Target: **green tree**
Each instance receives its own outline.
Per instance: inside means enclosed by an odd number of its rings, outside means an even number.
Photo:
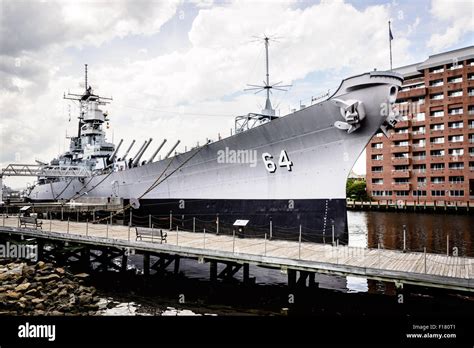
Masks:
[[[360,201],[369,199],[366,189],[366,181],[364,180],[352,179],[348,179],[346,186],[346,190],[347,198]]]

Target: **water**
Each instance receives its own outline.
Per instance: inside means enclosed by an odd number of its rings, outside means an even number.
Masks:
[[[286,315],[294,309],[289,310],[287,300],[288,293],[287,282],[287,275],[278,270],[261,268],[254,266],[250,266],[250,276],[256,278],[257,285],[249,287],[237,282],[229,284],[212,285],[209,281],[209,264],[198,264],[195,260],[181,260],[179,277],[158,278],[147,284],[139,273],[128,279],[121,278],[119,274],[110,272],[107,277],[100,275],[97,284],[102,295],[103,315]],[[449,235],[450,253],[456,247],[460,255],[473,256],[474,215],[456,215],[403,213],[368,211],[349,211],[348,215],[349,229],[349,246],[376,248],[378,243],[385,249],[403,249],[403,226],[406,226],[406,249],[414,251],[421,251],[426,247],[427,252],[446,253],[447,235]],[[398,307],[393,307],[396,290],[393,284],[370,280],[364,278],[321,275],[316,275],[316,280],[319,284],[319,290],[310,290],[302,296],[308,301],[303,310],[303,314],[368,314],[382,310],[396,311]],[[437,305],[442,302],[447,309],[454,311],[474,306],[474,297],[466,296],[453,292],[419,288],[415,292],[424,300],[419,302],[410,309],[423,311],[426,306]],[[129,268],[141,269],[142,260],[140,255],[130,258]],[[180,294],[186,297],[185,303],[179,303]],[[236,278],[241,279],[241,271],[236,274]],[[221,265],[218,271],[225,267]]]

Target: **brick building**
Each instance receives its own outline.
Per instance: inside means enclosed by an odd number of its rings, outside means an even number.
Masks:
[[[474,46],[433,55],[423,62],[393,69],[404,76],[405,80],[397,98],[397,105],[403,118],[396,126],[388,138],[381,133],[373,137],[366,149],[367,157],[367,192],[373,200],[419,202],[433,202],[451,204],[455,202],[467,202],[474,203]]]

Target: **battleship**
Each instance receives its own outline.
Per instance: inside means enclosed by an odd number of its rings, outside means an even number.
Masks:
[[[223,232],[237,220],[248,220],[246,231],[273,224],[282,228],[281,238],[298,239],[298,226],[302,226],[305,240],[319,242],[322,235],[330,236],[331,231],[338,237],[347,235],[346,180],[357,159],[375,133],[393,127],[399,118],[394,107],[395,100],[403,79],[400,75],[389,71],[372,71],[344,79],[335,92],[318,102],[283,116],[276,116],[270,98],[270,89],[283,89],[283,84],[270,84],[268,60],[268,38],[266,38],[266,79],[262,86],[250,85],[250,89],[266,91],[265,108],[260,112],[235,117],[235,131],[229,136],[213,141],[209,140],[179,154],[176,150],[179,140],[157,159],[157,154],[166,146],[164,138],[148,160],[142,160],[143,155],[152,142],[152,138],[146,141],[134,156],[129,155],[136,140],[119,156],[122,141],[117,145],[107,142],[103,126],[111,117],[101,109],[112,99],[99,96],[88,83],[86,64],[85,89],[81,94],[66,94],[64,98],[76,101],[79,107],[77,136],[70,137],[70,149],[49,163],[42,163],[42,168],[78,174],[50,177],[45,170],[27,193],[28,201],[71,201],[81,197],[106,199],[119,198],[138,216],[181,216],[184,222],[197,216],[204,221],[218,220]]]

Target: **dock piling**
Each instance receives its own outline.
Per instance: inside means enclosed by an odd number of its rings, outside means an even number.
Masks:
[[[406,230],[407,226],[405,225],[403,225],[403,252],[406,252]]]

